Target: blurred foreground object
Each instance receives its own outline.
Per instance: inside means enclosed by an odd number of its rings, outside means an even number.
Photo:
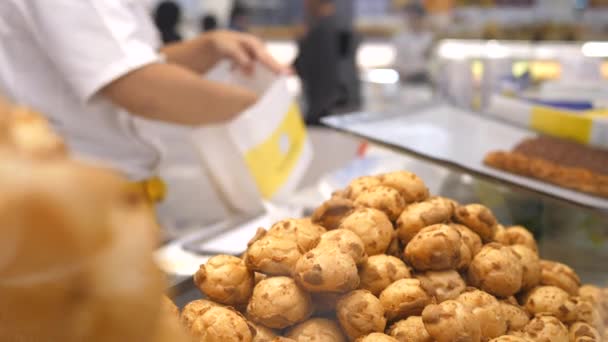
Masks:
[[[161,300],[165,286],[162,275],[155,264],[152,255],[157,245],[159,229],[144,196],[115,172],[78,163],[65,158],[38,158],[56,154],[66,156],[62,143],[37,115],[2,103],[0,110],[0,259],[0,341],[180,341],[180,328],[170,320],[178,320],[161,309]]]
[[[14,150],[17,154],[27,155],[40,158],[46,158],[63,157],[67,156],[67,149],[62,139],[57,134],[53,132],[49,123],[44,117],[34,112],[23,107],[16,107],[12,106],[0,98],[0,148],[8,148]]]

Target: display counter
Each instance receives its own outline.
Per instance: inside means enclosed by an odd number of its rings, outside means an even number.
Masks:
[[[461,203],[480,203],[490,208],[503,225],[523,225],[532,231],[537,239],[540,253],[545,258],[559,261],[574,267],[583,281],[600,285],[608,284],[608,275],[603,266],[608,260],[608,214],[604,208],[578,202],[567,196],[558,196],[547,191],[499,178],[447,161],[441,160],[382,140],[392,137],[394,132],[403,129],[402,141],[414,144],[416,137],[405,133],[419,132],[418,138],[433,132],[393,124],[388,132],[376,126],[374,138],[365,134],[364,138],[371,140],[365,154],[348,162],[332,171],[326,172],[312,185],[302,189],[284,203],[275,203],[268,214],[234,223],[231,227],[225,227],[214,234],[184,241],[176,241],[159,251],[166,258],[180,260],[179,270],[180,276],[174,278],[175,301],[182,305],[200,296],[200,291],[194,286],[190,275],[198,269],[198,264],[203,263],[212,255],[224,253],[232,255],[242,255],[248,242],[259,226],[269,228],[272,223],[284,218],[310,214],[320,203],[328,198],[332,192],[348,185],[350,180],[359,176],[388,172],[394,170],[408,170],[420,175],[427,185],[431,193],[455,199]],[[340,131],[351,131],[347,133],[324,131],[337,139],[350,140],[353,145],[360,141],[361,134],[342,127]],[[351,117],[350,123],[364,119],[371,124],[379,118],[371,115]],[[422,139],[430,144],[443,138],[439,134],[429,139]],[[343,156],[343,150],[337,149],[333,153]],[[332,152],[328,151],[325,158],[331,158]]]
[[[451,342],[452,335],[470,334],[475,341],[475,324],[437,329],[430,313],[453,310],[464,320],[467,310],[490,312],[491,303],[509,303],[511,310],[524,310],[525,321],[509,332],[523,336],[545,336],[549,340],[564,340],[568,332],[574,335],[586,318],[580,317],[585,296],[608,283],[608,200],[602,198],[491,169],[483,164],[485,154],[495,149],[507,149],[536,134],[441,100],[426,86],[401,85],[394,69],[372,69],[362,72],[363,90],[368,101],[364,112],[326,118],[324,122],[331,129],[320,129],[325,137],[349,142],[343,145],[325,140],[313,141],[317,157],[306,185],[287,198],[267,204],[266,212],[256,216],[239,218],[174,240],[157,251],[157,258],[163,270],[173,276],[170,292],[175,302],[187,312],[195,311],[196,300],[205,297],[236,307],[263,326],[280,329],[284,335],[291,336],[327,317],[338,317],[338,323],[330,323],[332,332],[354,338],[374,331],[371,342],[386,338],[381,332],[395,336],[395,323],[417,320],[424,328],[417,330]],[[245,269],[269,276],[257,280],[246,306],[217,287],[214,282],[230,282]],[[364,302],[361,314],[386,318],[365,332],[351,330],[344,307],[359,302]],[[345,237],[335,237],[332,248],[326,247],[323,237],[345,234],[345,230],[360,233],[362,248],[345,252],[339,244]],[[366,277],[366,269],[374,267],[371,255],[382,258],[394,257],[390,276],[378,265],[377,283]],[[497,313],[490,330],[484,322],[479,334],[487,339],[507,333],[503,318]],[[475,232],[481,249],[471,252],[471,260],[467,261],[467,250],[455,240],[465,241],[466,227]],[[378,211],[395,229],[393,238],[382,235],[378,218],[369,212]],[[287,299],[274,287],[296,291]],[[318,243],[308,244],[309,234],[318,235]],[[402,261],[411,267],[409,276],[404,276]],[[256,302],[268,309],[272,314],[257,311]],[[329,232],[310,227],[311,222],[326,228]],[[324,169],[323,159],[337,161]],[[544,301],[555,301],[557,306],[544,306]],[[575,311],[561,314],[559,307],[571,309]],[[233,274],[223,271],[230,263]],[[292,229],[308,233],[291,235]],[[316,320],[307,320],[308,309]],[[556,326],[556,330],[546,331],[545,326]],[[283,317],[278,323],[270,315]],[[381,252],[372,252],[379,244]],[[273,303],[287,303],[288,308]],[[311,221],[294,219],[310,217]],[[536,260],[536,250],[542,261]]]

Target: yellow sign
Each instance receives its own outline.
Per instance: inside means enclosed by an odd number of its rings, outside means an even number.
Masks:
[[[540,107],[535,107],[532,111],[530,126],[534,129],[538,131],[546,134],[563,138],[572,139],[582,143],[588,143],[591,137],[593,122],[590,116],[581,114],[581,115],[567,113],[548,108]]]
[[[296,165],[305,145],[307,135],[306,128],[303,122],[299,107],[294,102],[282,122],[268,139],[257,146],[248,151],[245,156],[246,163],[252,174],[263,197],[266,198],[271,198],[278,190],[288,180],[289,176]]]

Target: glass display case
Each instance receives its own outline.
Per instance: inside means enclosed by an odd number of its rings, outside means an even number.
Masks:
[[[325,140],[316,142],[317,151],[322,148],[311,171],[315,179],[308,180],[307,185],[284,202],[272,204],[284,210],[277,215],[241,219],[223,227],[212,234],[196,239],[188,238],[185,252],[199,259],[190,259],[190,268],[196,267],[211,255],[223,252],[239,256],[244,250],[248,240],[259,226],[269,227],[271,223],[291,215],[308,215],[334,191],[346,186],[351,179],[359,176],[399,170],[409,170],[420,176],[425,182],[432,194],[448,197],[463,203],[480,203],[490,208],[503,225],[522,225],[533,232],[538,241],[541,257],[562,262],[572,266],[578,272],[583,282],[606,286],[608,282],[608,273],[604,266],[608,261],[608,211],[587,206],[468,170],[452,163],[444,162],[388,144],[383,143],[378,139],[370,140],[355,134],[324,129],[323,136],[332,138],[332,144]],[[194,287],[187,271],[176,277],[172,291],[177,304],[181,305],[200,297],[200,291]],[[360,150],[359,156],[355,158],[354,149]],[[383,132],[378,130],[378,135],[382,136]]]

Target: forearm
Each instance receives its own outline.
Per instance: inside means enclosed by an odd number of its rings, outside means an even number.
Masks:
[[[222,59],[230,60],[237,67],[242,71],[246,73],[252,73],[257,62],[277,73],[282,73],[287,71],[285,67],[281,65],[268,53],[263,42],[251,35],[229,31],[219,30],[210,33],[206,33],[201,35],[196,38],[186,42],[173,44],[164,47],[161,51],[166,56],[169,63],[180,65],[202,75]]]
[[[101,94],[117,105],[136,115],[151,119],[186,125],[202,125],[226,122],[256,102],[257,96],[246,89],[205,80],[188,70],[176,65],[166,64],[152,64],[136,70],[113,82],[102,90]]]
[[[161,53],[167,58],[167,62],[179,65],[189,69],[199,74],[203,74],[212,68],[221,58],[219,55],[210,39],[206,35],[202,35],[187,41],[170,44],[165,46],[161,49]]]

